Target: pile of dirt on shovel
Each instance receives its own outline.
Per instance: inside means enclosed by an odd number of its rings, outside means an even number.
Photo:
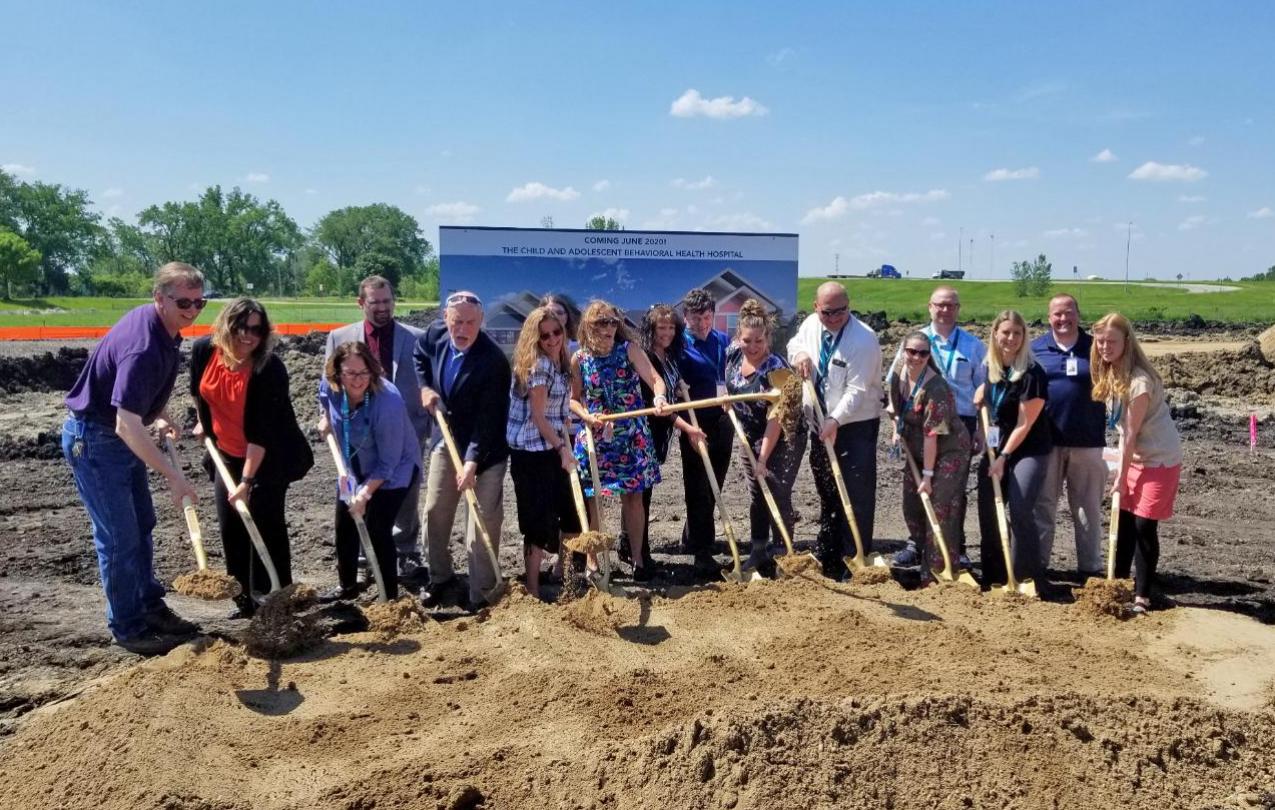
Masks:
[[[253,656],[272,659],[291,657],[320,643],[325,635],[315,616],[304,612],[316,602],[317,594],[313,586],[302,583],[295,583],[265,597],[243,634],[244,647]]]

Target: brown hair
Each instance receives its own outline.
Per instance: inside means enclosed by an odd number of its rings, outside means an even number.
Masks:
[[[617,307],[608,302],[595,299],[589,303],[582,315],[579,330],[579,341],[581,348],[596,356],[600,356],[596,322],[606,318],[615,318],[618,322],[615,335],[615,344],[624,341],[632,341],[633,337],[626,324],[622,313]]]
[[[538,362],[540,357],[546,357],[557,370],[568,376],[570,366],[567,354],[567,341],[566,328],[548,306],[541,306],[533,310],[524,322],[513,352],[512,373],[517,393],[524,397],[528,391],[528,381]],[[547,355],[540,346],[540,325],[546,321],[559,325],[563,330],[563,337],[557,358]]]
[[[175,285],[204,287],[205,281],[203,273],[193,266],[183,262],[173,261],[165,264],[156,271],[153,280],[153,294],[171,294],[172,289]]]
[[[369,390],[378,392],[382,389],[381,380],[384,370],[381,364],[375,355],[363,341],[353,341],[339,345],[328,359],[325,368],[325,378],[333,388],[341,389],[340,375],[344,361],[351,357],[358,357],[362,359],[370,373]]]
[[[931,352],[927,359],[927,366],[941,377],[942,373],[935,359],[929,335],[920,330],[913,330],[904,336],[900,344],[896,362],[891,367],[888,376],[902,376],[905,366],[905,348],[908,342],[918,339],[931,346]]]
[[[221,310],[214,320],[211,337],[212,344],[221,352],[223,360],[234,357],[233,344],[234,334],[248,326],[251,315],[256,314],[260,316],[261,326],[264,332],[252,356],[252,367],[258,372],[265,366],[276,344],[277,336],[265,309],[256,299],[241,297],[235,299]]]
[[[361,300],[365,298],[368,290],[373,289],[389,288],[390,293],[392,298],[394,295],[393,287],[390,281],[384,277],[379,275],[372,275],[365,278],[359,283],[358,290],[358,298]]]
[[[738,312],[736,335],[739,335],[740,330],[747,328],[761,328],[768,342],[772,337],[775,325],[774,319],[766,310],[763,304],[755,298],[749,298],[743,304]]]

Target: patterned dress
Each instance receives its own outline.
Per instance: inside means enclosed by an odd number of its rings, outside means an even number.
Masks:
[[[931,371],[929,377],[910,400],[911,384],[892,375],[888,389],[894,414],[902,414],[900,435],[906,451],[911,453],[919,471],[924,467],[924,438],[933,434],[938,442],[931,498],[954,569],[958,567],[959,535],[958,519],[964,512],[965,489],[971,458],[971,437],[958,415],[952,391],[942,376]],[[942,570],[943,558],[934,538],[911,473],[905,461],[903,476],[903,509],[910,536],[916,538],[925,537],[923,564],[934,570]]]
[[[601,430],[594,433],[599,473],[603,489],[615,493],[634,493],[649,489],[661,481],[659,465],[655,457],[654,442],[645,417],[613,421],[613,438],[604,441]],[[644,406],[640,386],[640,379],[628,357],[628,341],[616,342],[611,353],[604,357],[596,357],[583,348],[576,353],[582,380],[581,402],[590,413],[616,413],[639,409]],[[583,430],[576,438],[574,449],[587,495],[593,496],[593,485]]]

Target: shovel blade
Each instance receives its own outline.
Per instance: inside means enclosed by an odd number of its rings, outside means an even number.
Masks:
[[[870,565],[873,567],[877,567],[890,568],[890,563],[882,554],[873,554],[870,560]]]
[[[962,570],[956,579],[956,583],[977,589],[980,589],[980,585],[969,571]]]
[[[816,557],[812,554],[793,554],[789,555],[782,555],[775,558],[777,571],[784,577],[798,577],[809,571],[821,572],[821,567]]]
[[[741,584],[747,581],[747,578],[741,569],[737,567],[727,568],[722,570],[721,575],[725,581],[739,583]]]

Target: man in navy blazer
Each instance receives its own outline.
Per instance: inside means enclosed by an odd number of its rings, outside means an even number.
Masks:
[[[325,361],[342,344],[356,341],[366,343],[381,362],[390,380],[401,393],[422,449],[422,463],[425,444],[432,428],[432,419],[421,403],[413,356],[417,339],[423,334],[422,330],[394,320],[395,298],[392,286],[383,276],[373,275],[360,282],[358,302],[365,315],[365,320],[329,331],[325,349]],[[408,492],[396,519],[393,531],[398,557],[398,569],[401,577],[408,578],[421,568],[419,500],[420,482]]]
[[[422,594],[423,603],[429,608],[444,603],[456,590],[450,543],[457,506],[464,490],[474,488],[481,517],[493,542],[499,544],[503,522],[503,485],[509,450],[506,440],[511,374],[510,363],[495,342],[482,330],[483,308],[481,300],[473,292],[459,291],[447,296],[443,318],[430,326],[416,343],[415,360],[420,386],[420,404],[432,414],[441,406],[455,439],[463,467],[456,470],[444,444],[441,429],[436,426],[431,437],[425,495],[426,542],[431,582]],[[469,577],[469,606],[482,605],[483,596],[496,585],[500,570],[493,568],[476,526],[468,518],[465,540]]]

